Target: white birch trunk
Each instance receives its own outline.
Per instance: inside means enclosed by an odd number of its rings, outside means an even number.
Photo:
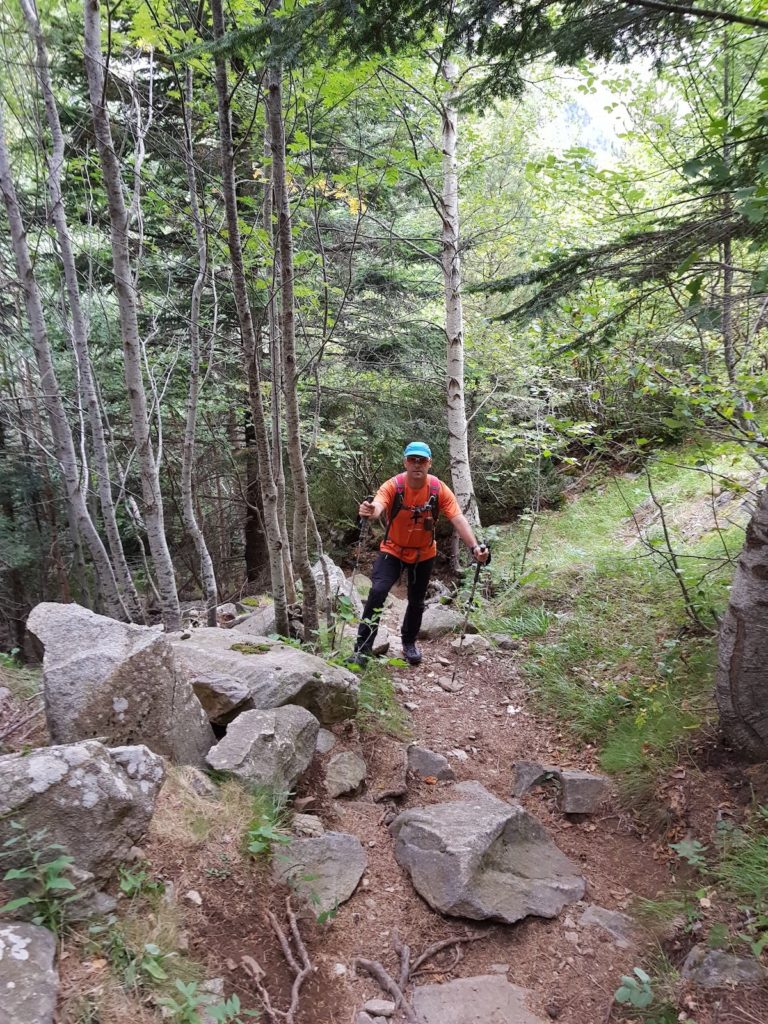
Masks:
[[[215,59],[215,75],[222,168],[222,190],[225,204],[228,242],[234,296],[248,371],[254,377],[255,387],[249,387],[251,401],[263,507],[264,523],[269,553],[271,583],[276,619],[276,631],[282,635],[289,636],[289,627],[282,555],[282,542],[277,512],[277,492],[272,467],[264,407],[261,396],[259,358],[252,315],[247,292],[237,205],[229,92],[225,58],[218,52]],[[226,31],[221,0],[211,0],[214,39],[221,40]]]
[[[460,238],[459,225],[459,190],[457,164],[458,116],[453,94],[450,90],[442,105],[443,188],[441,203],[442,221],[441,244],[441,261],[444,282],[445,328],[447,343],[447,419],[450,467],[452,484],[459,506],[473,528],[477,530],[481,524],[471,476],[468,447],[468,430],[464,393],[464,331],[461,292]],[[451,87],[455,81],[457,70],[455,65],[446,61],[441,68],[442,75]],[[454,569],[458,569],[458,544],[454,544],[453,556]]]
[[[40,379],[40,386],[49,423],[57,461],[60,467],[66,491],[68,516],[75,546],[79,535],[87,546],[93,562],[98,588],[109,615],[122,619],[128,617],[119,595],[110,559],[88,511],[84,483],[87,479],[87,468],[78,464],[74,440],[61,395],[53,361],[44,315],[41,295],[35,277],[20,208],[12,177],[9,154],[6,141],[3,112],[0,105],[0,187],[8,218],[12,246],[15,258]]]
[[[294,281],[292,225],[286,184],[285,161],[285,139],[282,106],[281,69],[272,67],[268,72],[267,108],[271,139],[273,191],[277,217],[277,237],[280,260],[281,326],[283,385],[287,431],[287,449],[294,494],[294,526],[292,550],[295,566],[302,581],[303,622],[307,639],[318,630],[317,589],[310,562],[308,544],[309,496],[301,443],[295,344]]]
[[[164,514],[158,468],[153,449],[142,367],[142,351],[138,320],[138,310],[129,250],[128,214],[120,165],[114,147],[105,99],[105,80],[101,41],[101,26],[98,0],[84,0],[85,64],[94,131],[107,196],[110,222],[113,270],[120,317],[126,389],[131,413],[132,429],[138,457],[144,506],[143,515],[161,603],[163,621],[168,631],[181,629],[181,618],[173,566],[165,534]]]
[[[262,209],[262,220],[273,255],[273,272],[267,309],[267,320],[272,382],[272,396],[271,413],[273,470],[278,493],[277,510],[282,540],[282,550],[287,599],[289,604],[295,604],[297,599],[290,543],[287,526],[286,511],[286,485],[282,454],[281,420],[283,379],[282,362],[282,349],[276,292],[280,261],[275,243],[273,225],[273,187],[271,178],[265,182]],[[265,128],[265,155],[271,159],[271,137],[268,121]]]
[[[51,215],[57,235],[71,320],[71,337],[77,365],[79,385],[88,416],[101,512],[114,571],[128,614],[133,621],[144,622],[144,615],[140,600],[126,560],[116,518],[108,453],[93,374],[86,320],[82,307],[72,242],[64,208],[62,189],[62,177],[64,162],[64,139],[50,77],[48,55],[34,0],[19,0],[37,56],[35,70],[44,100],[47,121],[51,134],[52,148],[47,160],[49,172],[48,184],[51,204]]]
[[[202,530],[195,515],[192,479],[194,464],[197,413],[200,385],[200,351],[199,320],[202,293],[207,274],[207,244],[197,196],[197,185],[194,161],[191,116],[191,107],[193,94],[192,69],[188,66],[186,77],[186,97],[184,108],[185,151],[190,207],[195,233],[198,257],[198,272],[192,289],[190,316],[190,372],[182,462],[182,515],[185,526],[192,538],[200,563],[200,570],[206,602],[208,626],[217,626],[216,610],[218,603],[217,588],[213,564]]]

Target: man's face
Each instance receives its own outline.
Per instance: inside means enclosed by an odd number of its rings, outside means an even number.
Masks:
[[[431,458],[423,456],[412,455],[404,458],[404,466],[406,470],[408,481],[412,486],[422,486],[426,481],[432,462]]]

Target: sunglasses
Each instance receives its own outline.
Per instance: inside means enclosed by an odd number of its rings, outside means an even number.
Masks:
[[[428,462],[430,460],[426,457],[422,456],[407,456],[406,461],[410,463],[420,464]]]

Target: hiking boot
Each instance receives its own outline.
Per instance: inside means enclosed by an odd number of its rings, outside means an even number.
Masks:
[[[371,650],[355,650],[347,663],[357,665],[362,669],[364,669],[373,656]]]
[[[420,664],[422,659],[422,655],[420,650],[417,646],[415,642],[404,641],[402,642],[403,654],[406,660],[410,665],[415,666]]]

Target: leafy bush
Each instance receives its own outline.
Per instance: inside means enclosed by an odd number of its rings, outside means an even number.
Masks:
[[[42,829],[28,835],[20,822],[12,821],[9,826],[16,833],[3,843],[0,859],[24,860],[20,867],[8,869],[3,876],[3,881],[24,881],[25,894],[10,900],[0,907],[0,913],[13,913],[21,911],[35,924],[42,925],[58,935],[63,931],[67,905],[77,898],[74,883],[66,876],[74,861],[60,844],[46,842],[47,829]]]

